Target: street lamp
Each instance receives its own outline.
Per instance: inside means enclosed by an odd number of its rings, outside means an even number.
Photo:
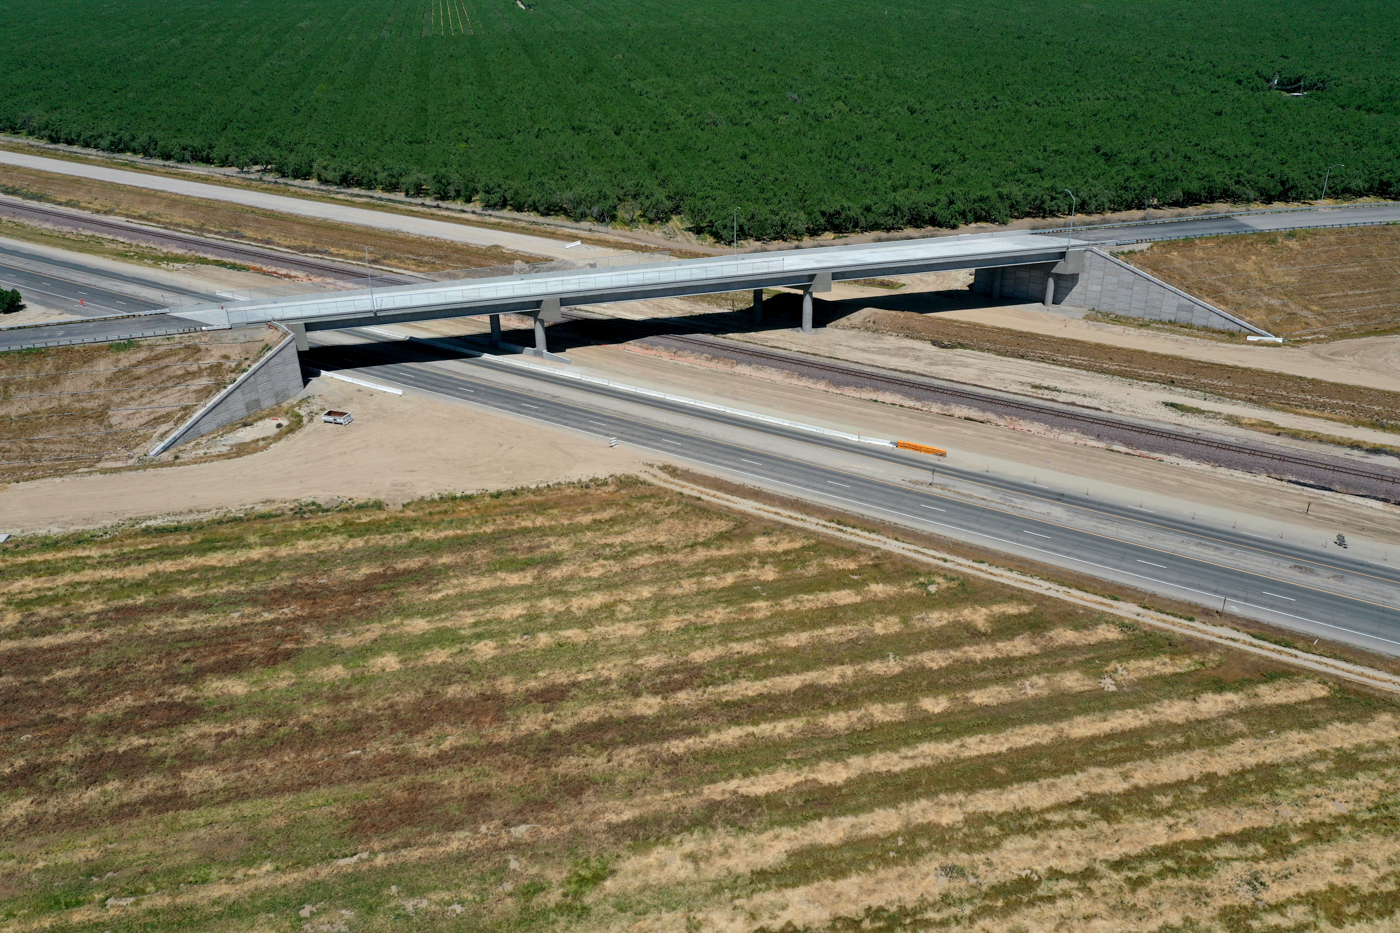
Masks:
[[[1337,167],[1345,167],[1344,164],[1339,163],[1328,166],[1326,171],[1320,204],[1325,202],[1327,187],[1331,169]]]
[[[1067,246],[1072,243],[1072,237],[1075,215],[1077,208],[1077,200],[1073,194],[1069,189],[1064,189],[1067,194],[1072,198],[1072,209]]]
[[[734,255],[737,256],[737,217],[739,212],[739,208],[735,208],[734,215],[733,242]]]

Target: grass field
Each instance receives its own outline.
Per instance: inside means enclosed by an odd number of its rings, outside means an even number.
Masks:
[[[412,504],[401,511],[305,508],[238,519],[12,541],[0,548],[0,713],[7,752],[0,792],[0,923],[9,930],[754,930],[957,929],[1233,930],[1392,929],[1400,903],[1400,750],[1396,704],[1237,654],[1205,650],[1067,604],[819,539],[627,479]]]
[[[234,5],[197,0],[174,7],[160,0],[94,6],[81,0],[12,0],[0,10],[0,130],[104,149],[225,165],[266,165],[287,175],[597,220],[664,221],[679,213],[696,229],[727,241],[735,207],[741,234],[763,238],[1064,214],[1074,190],[1081,213],[1206,203],[1318,197],[1326,166],[1338,163],[1328,189],[1339,196],[1399,193],[1398,0],[1339,0],[1322,8],[1306,0],[1280,0],[1265,8],[1223,0],[1024,3],[994,0],[973,4],[639,0],[621,5],[577,0],[254,0]]]
[[[1277,335],[1303,339],[1342,338],[1397,333],[1400,323],[1400,225],[1342,229],[1304,230],[1180,241],[1153,245],[1151,249],[1125,255],[1131,262],[1185,290],[1233,312]]]

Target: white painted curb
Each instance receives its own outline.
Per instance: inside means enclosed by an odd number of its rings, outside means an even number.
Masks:
[[[404,394],[403,390],[394,388],[348,376],[332,372],[320,371],[320,375],[330,378],[364,387],[373,389],[400,396]]]
[[[769,424],[777,425],[857,442],[895,448],[894,441],[839,431],[716,404],[686,397],[669,394],[568,371],[548,369],[510,357],[498,356],[491,359],[501,362],[548,373],[555,376],[612,388],[622,391],[734,415]],[[377,328],[376,332],[389,336],[415,340],[459,352],[464,348],[441,339],[418,337],[405,338],[401,335]]]

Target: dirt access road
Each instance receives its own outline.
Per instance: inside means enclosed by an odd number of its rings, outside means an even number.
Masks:
[[[551,259],[577,259],[616,255],[618,251],[583,244],[569,249],[561,240],[391,212],[363,208],[321,200],[313,200],[106,167],[79,162],[48,158],[0,149],[0,164],[8,165],[234,204],[257,209],[279,212],[388,231],[482,246],[493,246]]]
[[[72,476],[0,487],[0,530],[12,534],[94,527],[137,519],[242,509],[259,503],[309,499],[380,499],[391,505],[441,493],[500,489],[640,471],[648,458],[640,452],[588,442],[556,430],[421,397],[400,397],[319,377],[311,382],[306,392],[319,396],[319,408],[347,408],[356,419],[343,428],[313,420],[304,429],[264,451],[237,459],[99,475]]]

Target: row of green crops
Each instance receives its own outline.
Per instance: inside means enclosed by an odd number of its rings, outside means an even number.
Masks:
[[[597,220],[661,220],[680,213],[696,230],[728,237],[735,207],[742,234],[766,238],[1063,213],[1072,188],[1083,210],[1317,197],[1326,165],[1340,163],[1328,188],[1339,195],[1400,195],[1400,0],[1282,0],[1262,5],[1220,0],[950,0],[939,4],[897,0],[531,0],[144,0],[8,0],[0,10],[0,130],[106,149],[226,165],[265,166],[287,175]]]

